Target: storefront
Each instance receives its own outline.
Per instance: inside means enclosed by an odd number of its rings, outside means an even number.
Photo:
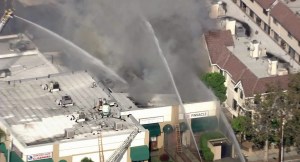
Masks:
[[[217,127],[218,129],[218,120],[216,116],[208,116],[208,117],[192,118],[191,121],[191,127],[194,133],[195,132],[200,132],[204,131],[215,130]]]
[[[149,130],[150,145],[149,143],[149,145],[151,150],[157,150],[158,148],[158,136],[160,136],[161,132],[160,125],[157,123],[154,123],[150,124],[144,124],[143,126],[144,128]]]

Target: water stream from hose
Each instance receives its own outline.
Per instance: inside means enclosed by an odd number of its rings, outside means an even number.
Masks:
[[[146,20],[144,19],[146,25],[148,29],[153,37],[153,38],[158,50],[158,53],[163,62],[164,65],[167,70],[168,73],[173,87],[174,87],[175,93],[179,102],[179,106],[184,114],[186,114],[185,111],[185,110],[181,97],[175,82],[172,72],[166,59],[164,55],[160,46],[159,40],[158,39],[151,24]],[[200,159],[201,162],[202,160],[202,159],[200,155],[199,149],[196,141],[190,124],[186,124],[188,125],[188,128],[191,133],[195,147],[197,150],[198,155]],[[186,118],[184,118],[186,121],[184,122],[188,123],[187,121]]]
[[[108,68],[102,61],[96,58],[90,54],[86,51],[81,48],[70,41],[66,39],[52,31],[37,24],[21,17],[14,15],[14,17],[31,25],[53,36],[57,39],[62,41],[73,48],[78,51],[89,59],[96,65],[102,68],[103,68],[104,71],[113,76],[120,81],[124,83],[126,83],[126,81],[112,70],[113,69]]]

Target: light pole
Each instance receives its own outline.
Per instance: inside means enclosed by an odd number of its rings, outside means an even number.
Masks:
[[[285,122],[283,118],[282,122],[281,126],[282,124],[281,128],[282,126],[281,131],[281,153],[280,151],[281,157],[280,162],[283,162],[284,150],[283,140],[284,136],[284,128]]]

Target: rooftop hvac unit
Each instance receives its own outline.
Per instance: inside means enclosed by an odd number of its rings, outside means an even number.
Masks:
[[[72,138],[74,138],[75,133],[74,129],[70,128],[66,128],[68,129],[65,129],[65,137],[69,139]]]
[[[51,92],[60,91],[60,87],[58,82],[51,81],[49,84],[48,91]]]
[[[114,125],[114,129],[117,130],[122,130],[123,128],[123,123],[121,122],[115,122]]]

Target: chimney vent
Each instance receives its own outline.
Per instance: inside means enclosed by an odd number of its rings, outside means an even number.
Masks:
[[[260,56],[261,51],[259,49],[259,45],[260,43],[256,40],[254,40],[250,42],[250,50],[249,48],[250,52],[250,56],[253,58],[256,58]]]
[[[268,65],[268,73],[271,75],[276,75],[277,74],[278,64],[278,60],[274,59],[268,59],[269,64]]]

